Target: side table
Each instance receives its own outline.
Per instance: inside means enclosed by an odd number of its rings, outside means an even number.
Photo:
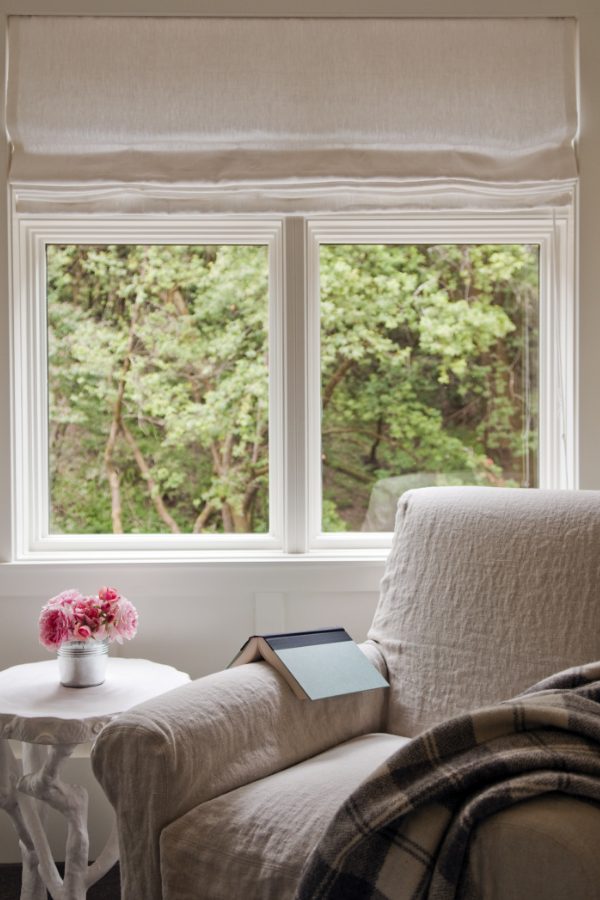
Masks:
[[[47,900],[47,889],[54,900],[84,900],[88,888],[106,873],[118,859],[118,841],[115,825],[103,850],[92,864],[88,866],[87,792],[83,786],[62,782],[61,767],[79,744],[94,741],[104,726],[119,713],[189,681],[189,675],[168,666],[141,659],[109,658],[106,681],[101,685],[79,689],[63,687],[59,682],[58,662],[54,660],[15,666],[0,672],[0,805],[10,816],[17,832],[23,861],[21,900]],[[67,820],[64,879],[60,877],[52,856],[40,813],[40,805],[38,800],[59,811]],[[22,762],[14,755],[9,739],[22,741]]]

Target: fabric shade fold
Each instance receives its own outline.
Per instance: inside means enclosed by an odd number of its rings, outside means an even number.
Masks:
[[[343,179],[467,178],[487,182],[545,181],[575,178],[577,172],[574,145],[577,127],[574,20],[564,19],[273,19],[15,16],[10,18],[7,125],[11,147],[11,179],[16,182],[143,182],[204,184],[208,185],[336,183]]]

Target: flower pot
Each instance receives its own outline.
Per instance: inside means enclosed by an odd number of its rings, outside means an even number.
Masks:
[[[108,640],[97,640],[91,639],[84,641],[66,641],[61,644],[57,651],[60,680],[61,684],[68,687],[82,688],[102,684],[105,680],[108,655]]]

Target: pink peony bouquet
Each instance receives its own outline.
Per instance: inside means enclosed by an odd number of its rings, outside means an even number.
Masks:
[[[102,587],[96,596],[83,596],[79,591],[72,589],[66,590],[49,600],[42,609],[39,622],[40,643],[50,650],[54,650],[66,641],[104,640],[122,642],[135,636],[138,622],[138,614],[132,603],[124,597],[114,588]]]

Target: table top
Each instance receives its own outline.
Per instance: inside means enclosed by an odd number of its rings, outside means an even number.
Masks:
[[[106,680],[103,684],[84,688],[69,688],[60,684],[57,659],[15,666],[0,672],[0,738],[8,738],[43,744],[73,744],[91,741],[114,716],[136,705],[190,681],[189,675],[169,666],[143,659],[115,658],[108,659]]]

